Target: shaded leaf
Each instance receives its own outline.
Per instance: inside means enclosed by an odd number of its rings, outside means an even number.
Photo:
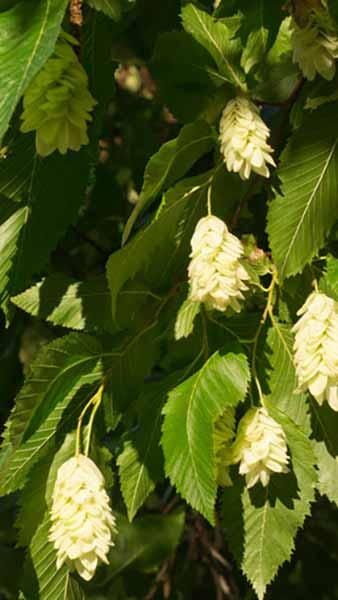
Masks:
[[[104,275],[84,282],[75,280],[62,274],[52,274],[42,281],[20,294],[11,298],[12,302],[23,310],[36,317],[47,320],[54,324],[78,330],[107,331],[112,331],[111,305],[110,294]]]
[[[0,270],[0,305],[6,296],[6,291],[9,280],[9,275],[12,265],[13,259],[17,250],[17,244],[20,236],[20,232],[25,223],[27,216],[27,207],[21,207],[5,198],[0,198],[0,253],[1,257]]]
[[[185,515],[183,511],[164,516],[160,515],[147,515],[135,520],[131,525],[123,515],[117,515],[117,526],[119,533],[116,539],[116,545],[111,551],[109,557],[109,579],[132,567],[137,569],[149,571],[156,568],[173,553],[180,539],[184,525]]]
[[[338,506],[338,443],[337,438],[338,416],[326,403],[320,407],[315,400],[311,398],[311,409],[313,438],[313,446],[317,461],[318,469],[318,490],[322,495],[326,495],[331,502],[335,502]]]
[[[182,20],[185,30],[189,33],[210,53],[218,67],[220,78],[224,81],[232,84],[241,89],[245,88],[245,77],[239,65],[240,56],[242,48],[240,40],[234,37],[234,31],[230,29],[224,21],[218,21],[192,4],[189,4],[182,9]]]
[[[119,475],[122,494],[127,508],[129,521],[131,521],[148,496],[155,487],[156,483],[163,478],[163,459],[160,444],[162,417],[162,409],[170,390],[189,373],[190,368],[170,374],[165,380],[147,385],[134,407],[137,412],[138,418],[137,429],[130,432],[124,444],[124,448],[117,461],[119,468]]]
[[[222,82],[215,71],[215,65],[209,53],[189,35],[183,31],[177,32],[163,33],[158,40],[150,67],[155,80],[158,83],[161,95],[170,108],[176,118],[184,122],[189,122],[200,117],[207,106],[212,96]],[[171,52],[174,46],[176,52]]]
[[[338,259],[330,255],[327,258],[326,271],[323,276],[320,280],[319,285],[321,290],[325,293],[333,298],[338,302]]]
[[[113,319],[116,320],[117,297],[121,289],[127,281],[142,273],[142,277],[149,286],[158,289],[167,283],[173,273],[177,277],[179,270],[182,270],[182,256],[186,260],[192,231],[206,203],[207,186],[212,183],[213,173],[209,173],[182,181],[166,194],[163,206],[158,215],[151,223],[137,234],[125,247],[111,255],[107,264],[107,275],[112,297],[112,305]]]
[[[150,159],[145,170],[143,186],[139,199],[126,225],[123,237],[125,243],[138,216],[153,199],[164,189],[168,188],[185,174],[196,161],[204,154],[210,150],[213,144],[213,137],[211,127],[203,121],[197,121],[182,128],[178,137],[162,145],[159,151]]]

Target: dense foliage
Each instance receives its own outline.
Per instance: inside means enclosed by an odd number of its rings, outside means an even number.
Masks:
[[[1,361],[0,542],[0,597],[27,600],[251,598],[337,598],[338,545],[336,505],[338,501],[338,202],[338,10],[336,0],[82,0],[4,0],[0,7],[0,346]]]

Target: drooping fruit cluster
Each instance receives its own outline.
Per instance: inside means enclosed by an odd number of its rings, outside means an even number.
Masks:
[[[190,286],[190,297],[193,301],[205,303],[207,310],[216,309],[224,312],[229,306],[236,312],[241,311],[241,302],[244,297],[242,293],[247,287],[244,282],[250,278],[240,261],[243,254],[243,248],[239,239],[230,233],[225,223],[217,217],[211,215],[200,219],[191,240],[192,253],[188,270]]]
[[[275,163],[271,155],[273,151],[272,147],[267,143],[270,133],[269,129],[261,118],[257,106],[247,98],[243,96],[238,96],[227,104],[221,116],[219,139],[222,154],[228,170],[238,173],[243,180],[248,179],[253,171],[265,177],[269,177],[270,173],[267,164],[275,166]]]
[[[36,147],[38,154],[45,157],[57,150],[63,155],[69,150],[78,151],[81,146],[88,144],[87,124],[91,119],[90,113],[96,103],[88,89],[88,78],[71,45],[77,43],[75,39],[63,33],[57,42],[54,53],[28,87],[23,98],[24,111],[21,117],[23,121],[20,129],[25,133],[36,130]]]
[[[305,303],[298,312],[300,318],[293,328],[295,334],[294,357],[300,392],[308,389],[321,405],[325,399],[334,411],[338,411],[338,303],[324,294],[314,291],[307,299]]]
[[[311,81],[316,77],[317,73],[327,80],[332,80],[335,74],[336,69],[335,62],[338,57],[338,39],[336,35],[327,31],[322,27],[312,18],[305,27],[301,27],[293,20],[292,44],[293,48],[293,62],[298,64],[305,78]]]
[[[68,460],[59,468],[53,494],[53,500],[51,514],[51,527],[49,539],[52,541],[57,552],[57,570],[65,563],[71,571],[76,570],[82,578],[88,581],[94,576],[97,567],[100,562],[108,563],[107,557],[110,547],[114,545],[112,541],[112,533],[116,531],[115,520],[110,508],[108,495],[105,490],[103,476],[93,461],[86,456],[81,454]]]
[[[232,449],[232,463],[240,462],[239,473],[245,475],[247,488],[252,488],[259,480],[264,487],[269,484],[270,476],[274,473],[286,473],[289,459],[285,433],[280,425],[270,416],[264,407],[250,409],[241,420],[239,424],[238,431],[235,443]]]

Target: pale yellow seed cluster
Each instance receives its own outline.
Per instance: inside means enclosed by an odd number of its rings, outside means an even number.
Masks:
[[[285,433],[280,425],[270,416],[264,407],[250,409],[240,422],[235,443],[232,449],[232,459],[234,463],[240,462],[239,471],[240,475],[245,475],[247,488],[252,488],[259,480],[265,487],[269,483],[271,475],[275,473],[286,473],[289,459]]]
[[[292,330],[295,332],[294,357],[300,392],[308,389],[321,405],[325,399],[333,410],[338,411],[338,303],[324,294],[314,291],[309,297],[298,313],[300,318]]]
[[[316,22],[311,20],[304,28],[299,27],[296,22],[293,22],[292,44],[293,48],[293,62],[298,64],[305,78],[311,81],[316,77],[317,73],[327,80],[332,80],[335,74],[336,67],[335,63],[338,56],[338,40],[337,36],[324,30]]]
[[[76,570],[82,578],[88,581],[94,576],[97,567],[100,562],[108,563],[107,557],[110,547],[114,545],[112,541],[112,534],[115,530],[115,519],[110,509],[109,498],[105,490],[103,475],[93,461],[86,456],[81,454],[68,460],[59,468],[53,494],[53,500],[51,514],[51,528],[49,537],[57,552],[57,569],[59,569],[65,562],[70,570]]]
[[[272,147],[267,143],[270,133],[269,129],[261,118],[257,106],[247,98],[243,96],[238,96],[227,104],[221,116],[220,125],[219,139],[221,150],[227,169],[234,172],[239,173],[240,177],[244,180],[249,178],[252,171],[265,177],[270,177],[268,165],[276,166],[271,155],[273,151]]]
[[[239,239],[230,233],[225,223],[217,217],[211,215],[200,219],[197,225],[191,241],[192,250],[191,259],[188,270],[190,287],[190,296],[191,300],[204,303],[207,309],[215,309],[224,312],[230,307],[238,313],[241,309],[241,302],[244,298],[243,293],[247,288],[244,282],[250,278],[240,261],[243,254],[243,248]]]
[[[88,78],[72,47],[72,43],[78,43],[70,36],[63,34],[57,42],[54,53],[31,83],[25,93],[23,100],[24,111],[21,117],[22,121],[21,130],[25,133],[36,130],[36,150],[42,156],[47,156],[57,150],[63,155],[69,150],[78,151],[82,145],[88,145],[87,122],[91,120],[90,113],[96,103],[88,89]]]

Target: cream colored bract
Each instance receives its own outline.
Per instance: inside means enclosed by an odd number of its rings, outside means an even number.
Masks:
[[[293,328],[295,334],[294,357],[300,392],[308,389],[321,405],[325,399],[334,411],[338,411],[338,303],[324,294],[317,292],[313,292],[298,313],[301,317]]]
[[[225,223],[214,215],[201,218],[197,225],[191,241],[192,251],[190,264],[188,269],[190,286],[190,297],[193,301],[205,303],[207,309],[215,309],[224,312],[229,306],[238,313],[241,309],[241,302],[244,297],[242,293],[247,287],[244,282],[249,276],[240,261],[244,251],[240,240],[229,232]]]
[[[335,61],[338,56],[338,38],[334,35],[326,32],[312,20],[305,28],[301,28],[293,21],[292,47],[293,45],[293,62],[298,64],[305,78],[311,81],[316,77],[317,73],[327,80],[332,80],[335,74]]]
[[[112,532],[116,531],[115,520],[110,508],[108,495],[105,490],[103,476],[92,460],[81,454],[68,460],[59,468],[53,494],[53,501],[51,513],[51,528],[49,537],[57,551],[57,570],[66,562],[70,570],[77,570],[80,576],[87,581],[94,576],[97,566],[101,562],[108,563],[107,557],[110,547],[114,545],[112,541]]]
[[[270,476],[274,473],[286,473],[288,470],[287,465],[289,459],[285,434],[281,426],[270,416],[264,407],[250,409],[240,422],[237,437],[233,449],[233,463],[240,462],[239,471],[241,475],[245,475],[247,488],[251,488],[260,480],[264,487],[269,484]]]
[[[238,173],[242,179],[249,179],[252,170],[265,178],[270,176],[268,165],[276,166],[271,154],[273,150],[267,142],[270,134],[269,129],[260,117],[258,107],[247,98],[243,96],[238,96],[227,104],[221,116],[219,140],[221,149],[227,169]]]

